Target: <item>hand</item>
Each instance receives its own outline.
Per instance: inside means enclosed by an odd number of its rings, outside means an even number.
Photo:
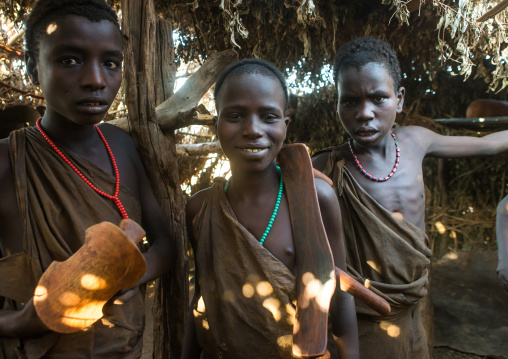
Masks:
[[[37,314],[33,302],[33,298],[29,300],[21,311],[5,311],[0,317],[0,337],[17,338],[30,338],[39,337],[49,331],[49,329],[42,321]]]
[[[121,305],[132,299],[139,290],[139,285],[135,285],[134,287],[128,288],[124,288],[115,294],[110,300],[111,303],[111,301],[116,305]]]
[[[503,289],[506,295],[508,296],[508,267],[503,267],[505,268],[498,269],[497,272],[498,278]]]

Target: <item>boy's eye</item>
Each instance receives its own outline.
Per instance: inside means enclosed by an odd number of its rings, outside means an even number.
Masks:
[[[273,114],[268,114],[263,116],[262,115],[262,119],[267,122],[273,122],[277,120],[278,118],[279,117]]]
[[[374,102],[379,104],[380,103],[384,102],[386,99],[387,98],[380,96],[378,96],[374,98]]]
[[[352,99],[343,99],[342,101],[341,99],[341,104],[346,106],[350,106],[354,105],[355,101]]]
[[[106,61],[105,64],[106,67],[111,69],[115,69],[119,67],[120,65],[121,64],[115,61]]]
[[[228,113],[230,114],[226,114],[225,117],[229,120],[237,120],[241,118],[241,114],[237,113]]]
[[[71,58],[67,58],[60,61],[60,62],[65,65],[74,65],[78,64],[78,61],[75,59]]]

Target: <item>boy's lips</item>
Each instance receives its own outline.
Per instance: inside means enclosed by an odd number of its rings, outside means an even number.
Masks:
[[[91,98],[86,98],[82,100],[77,103],[79,109],[83,112],[91,113],[92,114],[96,114],[106,112],[109,107],[109,106],[108,102],[104,99],[100,97],[89,97]]]

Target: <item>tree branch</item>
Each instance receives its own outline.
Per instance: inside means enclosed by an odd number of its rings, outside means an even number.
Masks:
[[[28,96],[39,99],[43,99],[44,101],[44,97],[33,94],[27,91],[16,88],[12,86],[1,81],[0,82],[0,86],[3,87],[7,88],[11,90],[22,94]]]
[[[177,144],[176,147],[178,155],[206,155],[210,153],[222,153],[222,149],[218,141],[214,142],[210,142],[195,144]]]

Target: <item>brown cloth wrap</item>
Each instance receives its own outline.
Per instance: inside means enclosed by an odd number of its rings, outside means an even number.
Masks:
[[[431,255],[426,234],[408,221],[397,219],[372,198],[356,181],[345,166],[345,160],[338,146],[324,151],[330,153],[327,165],[323,172],[331,178],[340,203],[345,235],[348,271],[351,276],[388,301],[393,311],[388,317],[382,317],[360,301],[356,301],[360,343],[360,358],[407,358],[416,359],[429,357],[425,336],[417,304],[427,293],[429,259]]]
[[[0,259],[0,297],[6,297],[4,309],[21,309],[21,305],[32,297],[38,280],[53,260],[64,261],[80,248],[84,241],[85,229],[104,220],[118,224],[122,218],[113,202],[99,195],[86,184],[54,151],[35,128],[31,127],[13,132],[9,138],[12,165],[14,172],[18,204],[24,227],[23,242],[24,252]],[[123,305],[108,304],[103,308],[104,317],[87,330],[71,334],[48,333],[40,338],[23,340],[0,340],[0,359],[23,358],[35,359],[42,358],[140,358],[142,349],[142,337],[144,325],[144,295],[141,289],[133,298]],[[114,193],[115,178],[84,159],[65,149],[60,148],[78,169],[100,189],[108,193]],[[120,186],[119,196],[131,219],[141,223],[141,209],[136,197],[125,187]]]
[[[295,278],[286,266],[265,249],[253,235],[239,223],[224,193],[224,179],[218,177],[210,189],[199,212],[192,223],[197,242],[196,267],[200,290],[200,299],[195,305],[193,309],[198,340],[206,358],[261,358],[295,358],[292,354],[292,338],[295,315],[296,291]],[[335,352],[333,340],[328,340],[328,349],[333,356]]]

